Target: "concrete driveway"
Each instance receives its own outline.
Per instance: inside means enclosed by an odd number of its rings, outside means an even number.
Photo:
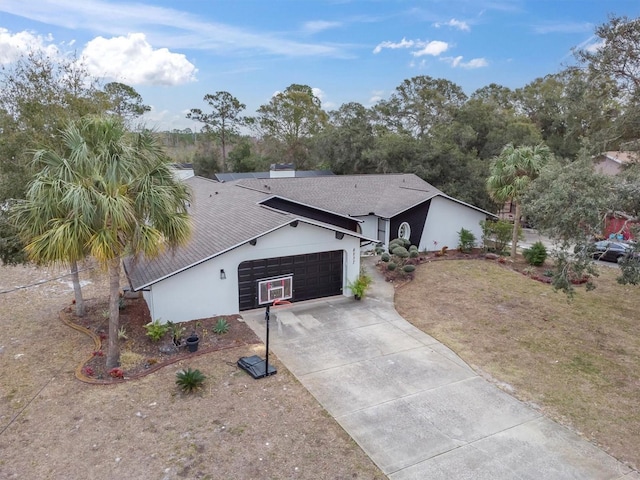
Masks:
[[[400,317],[393,307],[393,289],[365,262],[375,280],[369,295],[362,301],[337,297],[302,303],[271,311],[270,349],[341,425],[391,480],[425,479],[485,479],[490,480],[613,479],[640,480],[640,475],[565,428],[544,417],[539,411],[519,401],[479,376],[450,350]],[[256,310],[243,315],[248,324],[264,339],[265,329],[264,310]]]

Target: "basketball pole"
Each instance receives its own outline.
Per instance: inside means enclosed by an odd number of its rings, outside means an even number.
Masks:
[[[269,363],[269,334],[270,312],[270,304],[267,304],[266,307],[265,317],[266,323],[266,343],[265,366],[265,376],[269,376],[269,369],[268,371]]]

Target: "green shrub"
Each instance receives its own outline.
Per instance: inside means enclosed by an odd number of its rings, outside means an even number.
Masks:
[[[348,286],[351,291],[355,297],[359,298],[363,298],[371,282],[371,277],[363,273],[361,273],[357,279],[353,282],[349,282]]]
[[[460,228],[462,229],[458,232],[459,239],[458,248],[461,252],[466,253],[470,253],[474,247],[476,242],[476,237],[471,231],[464,228]]]
[[[416,252],[418,251],[418,247],[415,245],[410,245],[409,249],[407,249],[411,252],[412,251],[416,251]]]
[[[153,341],[159,341],[169,330],[169,325],[161,323],[160,319],[156,319],[156,320],[145,325],[144,326],[147,332],[146,335]]]
[[[503,254],[507,246],[512,239],[513,223],[505,220],[500,220],[496,221],[481,221],[480,223],[482,230],[482,240],[485,248],[498,254]],[[519,226],[519,237],[523,235]]]
[[[226,334],[229,330],[230,327],[228,322],[223,316],[216,321],[216,323],[212,329],[214,333],[219,335]]]
[[[547,252],[546,248],[542,242],[538,241],[531,246],[531,248],[523,250],[523,255],[526,260],[530,265],[537,266],[543,265],[547,257]]]
[[[403,258],[408,258],[409,256],[409,252],[406,248],[398,246],[394,249],[392,253],[398,257]]]
[[[398,245],[399,246],[404,246],[404,241],[401,239],[396,238],[396,239],[391,240],[389,243],[389,249],[390,251],[393,247],[394,246]]]
[[[417,249],[415,250],[409,250],[409,258],[417,258],[419,255],[419,253]]]
[[[181,390],[185,393],[191,393],[199,389],[203,386],[206,377],[201,371],[197,369],[193,370],[190,367],[177,373],[175,382]]]
[[[384,262],[389,262],[390,258],[390,255],[386,252],[381,255],[381,260]]]
[[[409,265],[405,265],[402,270],[406,273],[411,273],[415,271],[416,267],[413,265],[407,264]]]
[[[390,271],[394,271],[397,267],[397,264],[394,262],[390,261],[387,265],[387,269]]]

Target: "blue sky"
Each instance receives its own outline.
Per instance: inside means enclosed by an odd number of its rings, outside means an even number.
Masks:
[[[146,119],[148,125],[161,130],[187,127],[199,129],[199,125],[184,117],[189,108],[208,108],[202,99],[205,94],[226,90],[248,106],[244,113],[252,116],[260,105],[267,103],[272,95],[294,83],[312,86],[326,110],[336,109],[343,103],[354,101],[370,107],[379,99],[386,99],[403,80],[418,75],[445,78],[460,85],[467,94],[493,82],[515,89],[547,74],[554,73],[573,62],[571,47],[593,47],[595,26],[606,22],[609,14],[640,17],[640,0],[236,0],[126,1],[104,0],[0,0],[0,64],[9,64],[26,49],[45,49],[56,56],[74,50],[83,56],[92,73],[106,81],[118,81],[132,85],[152,108]]]

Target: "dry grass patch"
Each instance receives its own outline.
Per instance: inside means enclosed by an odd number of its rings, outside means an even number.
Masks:
[[[239,357],[254,354],[264,355],[264,345],[245,346],[207,354],[168,366],[144,378],[115,385],[87,385],[75,379],[74,370],[91,346],[89,338],[63,325],[56,313],[71,302],[72,290],[64,279],[32,288],[1,294],[0,329],[5,333],[0,342],[0,478],[57,479],[77,478],[108,479],[309,479],[328,478],[381,479],[385,477],[365,454],[273,355],[269,359],[278,369],[278,375],[255,381],[234,364]],[[2,267],[0,271],[0,291],[57,275],[64,272],[18,267]],[[201,370],[207,378],[203,389],[194,395],[183,395],[175,384],[176,372],[188,367]],[[102,297],[107,290],[106,277],[85,277],[85,295],[90,298]],[[135,363],[136,357],[124,352],[124,359]]]
[[[414,281],[398,290],[395,301],[398,312],[415,325],[451,348],[473,367],[510,386],[520,399],[537,405],[552,418],[570,426],[617,458],[637,468],[640,464],[640,367],[640,287],[622,286],[616,283],[617,268],[601,267],[601,276],[595,279],[596,291],[589,292],[580,286],[573,301],[569,302],[564,294],[553,292],[551,287],[487,260],[437,262],[421,265],[416,272]]]

